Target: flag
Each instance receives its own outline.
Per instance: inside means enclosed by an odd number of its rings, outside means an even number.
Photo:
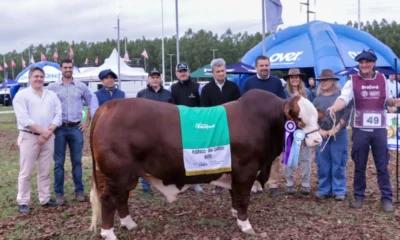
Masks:
[[[8,67],[7,63],[5,61],[4,63],[4,69],[7,69]]]
[[[144,50],[141,55],[145,58],[148,59],[148,55],[146,51],[147,50]]]
[[[275,33],[277,29],[280,24],[283,24],[282,15],[282,5],[280,0],[267,0],[266,3],[266,12],[267,30],[268,32]]]
[[[41,61],[47,61],[46,57],[45,56],[42,52],[41,54]]]
[[[21,55],[21,60],[23,69],[26,68],[26,63],[23,57]]]
[[[84,64],[88,64],[88,59],[87,57],[84,63]]]
[[[33,64],[35,63],[35,61],[33,57],[33,55],[31,55],[30,63]]]
[[[73,59],[74,53],[72,48],[70,45],[69,54],[70,59]]]
[[[56,50],[53,56],[53,61],[56,62],[57,62],[58,56],[58,51]]]
[[[0,71],[3,71],[3,69],[0,65]]]
[[[96,56],[95,60],[95,64],[98,65],[98,56]]]
[[[11,67],[14,68],[16,67],[16,64],[12,58],[11,65]]]
[[[129,57],[128,52],[125,52],[124,58],[124,62],[125,61],[129,62],[130,61]],[[147,54],[146,53],[146,55],[147,55]]]

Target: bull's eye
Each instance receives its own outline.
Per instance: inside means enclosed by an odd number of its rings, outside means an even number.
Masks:
[[[305,129],[305,124],[301,121],[299,121],[298,124],[299,128],[303,129],[304,127]]]

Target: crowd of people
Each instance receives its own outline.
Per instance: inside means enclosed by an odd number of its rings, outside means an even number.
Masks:
[[[377,172],[383,210],[389,212],[393,211],[392,192],[388,168],[389,156],[387,145],[386,111],[395,112],[400,101],[393,91],[396,87],[391,76],[387,81],[384,75],[374,70],[377,57],[373,51],[363,51],[355,59],[359,64],[360,72],[351,76],[342,89],[332,70],[324,69],[318,77],[309,79],[309,88],[305,87],[306,76],[297,69],[290,69],[284,77],[285,85],[275,76],[271,75],[269,57],[259,56],[255,62],[257,74],[247,79],[241,91],[236,84],[226,79],[226,62],[220,58],[212,60],[211,64],[213,79],[203,87],[190,78],[190,70],[188,64],[182,62],[177,64],[176,69],[177,82],[168,89],[163,88],[160,72],[154,67],[148,74],[148,86],[139,92],[136,97],[192,107],[211,107],[234,101],[251,89],[259,89],[268,91],[283,99],[288,99],[299,94],[313,103],[315,107],[327,113],[325,117],[319,121],[320,133],[324,140],[321,146],[313,149],[303,145],[299,157],[301,172],[301,194],[311,195],[310,187],[312,152],[315,151],[315,161],[318,168],[318,189],[316,195],[321,200],[331,197],[342,202],[347,196],[346,167],[348,160],[348,125],[352,125],[352,145],[351,156],[355,164],[354,181],[354,199],[351,203],[351,208],[361,208],[365,197],[366,181],[366,167],[370,147],[371,148]],[[100,71],[99,76],[103,87],[92,94],[86,84],[73,79],[73,63],[69,58],[61,61],[62,80],[44,87],[44,70],[33,66],[29,72],[29,87],[18,92],[13,100],[13,104],[19,132],[18,143],[20,150],[20,168],[17,201],[21,213],[30,212],[30,184],[33,168],[37,161],[38,166],[37,182],[40,204],[45,207],[61,206],[65,203],[64,195],[65,163],[67,144],[70,154],[75,197],[78,202],[86,201],[82,176],[82,153],[84,141],[84,134],[97,109],[103,104],[113,99],[121,99],[126,97],[123,91],[115,87],[116,74],[110,69]],[[281,177],[286,177],[286,194],[295,194],[293,167],[285,167],[284,174],[280,172],[282,163],[279,156],[273,163],[267,184],[272,197],[280,195],[278,182]],[[54,162],[54,185],[55,201],[51,197],[51,189],[50,173],[53,160]],[[151,185],[145,180],[141,178],[141,189],[146,194],[152,194]],[[89,103],[86,122],[81,122],[83,102]],[[204,192],[200,185],[194,185],[193,190],[198,193]],[[219,194],[224,190],[219,187],[213,187],[213,194]]]

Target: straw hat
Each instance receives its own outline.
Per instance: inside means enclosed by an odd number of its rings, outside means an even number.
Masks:
[[[297,68],[292,68],[294,69],[289,69],[288,74],[283,76],[283,78],[287,81],[290,76],[301,76],[299,77],[303,80],[307,77],[306,74],[299,72],[301,71]]]

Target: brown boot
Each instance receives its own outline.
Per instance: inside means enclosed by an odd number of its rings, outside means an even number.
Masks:
[[[76,194],[76,196],[75,196],[77,201],[80,202],[85,202],[86,201],[85,197],[83,193],[79,193],[81,194]]]
[[[62,195],[56,195],[56,203],[59,207],[60,206],[65,204],[64,196]]]

